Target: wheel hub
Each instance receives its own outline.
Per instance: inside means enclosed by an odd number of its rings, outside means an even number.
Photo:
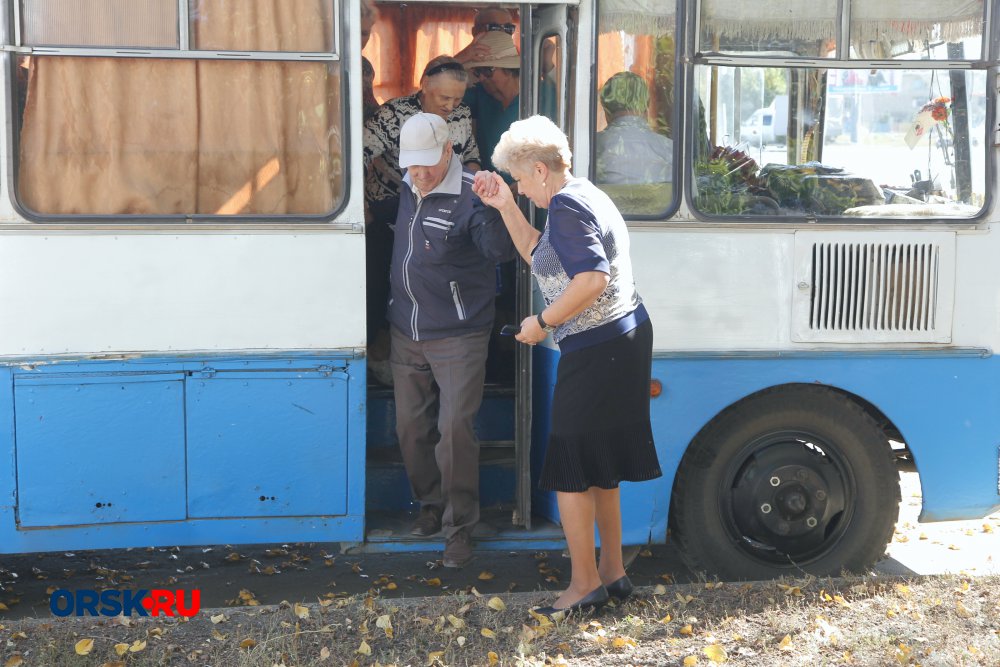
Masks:
[[[817,447],[808,447],[801,441],[790,442],[785,440],[755,450],[738,470],[733,481],[731,500],[732,517],[745,547],[760,557],[781,562],[806,558],[822,548],[845,505],[845,484],[841,476],[825,455]]]

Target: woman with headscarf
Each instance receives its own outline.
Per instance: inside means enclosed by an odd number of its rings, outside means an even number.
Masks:
[[[561,351],[552,403],[550,432],[539,487],[556,492],[559,511],[571,558],[571,582],[553,605],[535,611],[547,615],[599,607],[611,598],[626,599],[633,589],[623,567],[619,482],[653,479],[662,475],[653,441],[649,413],[652,342],[652,325],[633,282],[628,233],[623,218],[609,198],[588,180],[571,175],[571,154],[566,136],[552,121],[540,115],[513,123],[501,137],[492,158],[495,165],[512,175],[520,192],[549,214],[541,233],[528,222],[499,174],[479,171],[473,189],[486,204],[499,210],[520,256],[529,263],[547,305],[541,311],[522,320],[516,340],[533,346],[552,334]],[[601,538],[600,564],[595,560],[594,524]]]

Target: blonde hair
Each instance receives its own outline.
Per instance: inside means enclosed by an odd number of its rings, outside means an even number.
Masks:
[[[542,162],[550,171],[563,172],[571,168],[572,155],[567,138],[560,128],[545,116],[536,115],[512,123],[509,129],[502,135],[493,152],[492,161],[497,168],[509,173],[511,167],[518,168],[532,165],[536,162]]]

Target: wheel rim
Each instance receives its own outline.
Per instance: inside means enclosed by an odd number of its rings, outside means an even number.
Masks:
[[[844,536],[853,514],[856,487],[853,471],[839,449],[831,442],[802,431],[782,431],[761,436],[747,443],[732,460],[720,485],[718,501],[725,529],[737,546],[750,557],[765,564],[791,566],[808,564],[833,550]]]

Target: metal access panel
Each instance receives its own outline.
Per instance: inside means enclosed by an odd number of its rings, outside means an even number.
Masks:
[[[17,514],[19,527],[33,527],[180,520],[185,516],[184,483],[184,375],[166,373],[93,375],[80,373],[39,377],[14,377],[16,462],[18,490]]]
[[[345,514],[347,509],[348,394],[346,373],[337,371],[319,372],[207,372],[190,377],[187,391],[188,429],[188,516],[194,518],[316,516]]]

